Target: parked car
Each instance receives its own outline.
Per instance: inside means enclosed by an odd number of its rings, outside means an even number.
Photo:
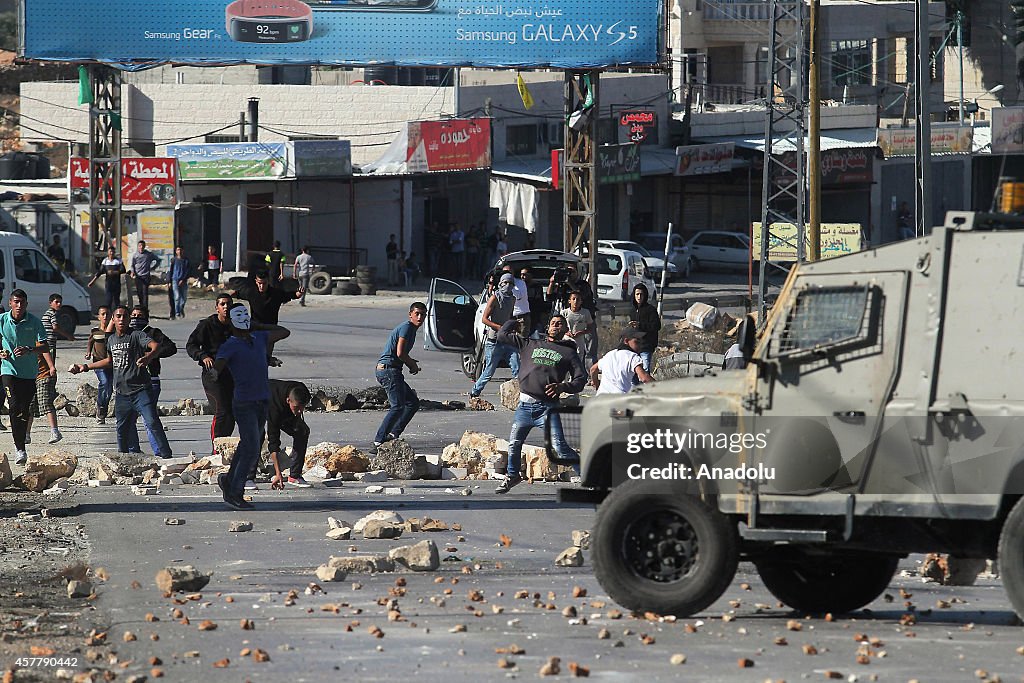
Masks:
[[[654,255],[644,246],[634,241],[620,240],[599,240],[598,247],[602,248],[621,249],[635,251],[642,255],[655,282],[660,283],[665,261],[661,256]],[[679,278],[679,268],[670,260],[668,272],[668,280],[671,281]],[[657,253],[663,254],[663,244],[662,251]]]
[[[669,261],[676,266],[676,273],[679,279],[688,279],[690,275],[690,252],[685,239],[681,234],[673,233],[671,240],[669,254]],[[650,252],[656,255],[664,256],[666,234],[657,232],[644,232],[635,234],[635,241],[643,246]]]
[[[734,269],[747,270],[751,263],[751,248],[749,236],[743,233],[707,230],[696,233],[686,244],[689,250],[689,262],[691,271],[716,268],[721,269]]]
[[[440,278],[434,278],[430,285],[427,316],[425,324],[424,349],[462,354],[462,371],[471,379],[476,380],[482,371],[484,346],[482,316],[489,296],[485,281],[478,295],[474,297],[456,282]],[[517,277],[522,268],[527,267],[531,269],[533,285],[530,294],[531,303],[541,301],[549,280],[556,269],[579,264],[580,259],[577,255],[553,250],[537,249],[507,254],[496,262],[490,272],[503,269],[505,265],[511,265]],[[534,327],[539,327],[543,322],[534,316]],[[530,311],[535,315],[545,315],[548,311]]]
[[[35,241],[23,234],[0,231],[0,290],[3,294],[2,304],[6,307],[8,297],[14,289],[23,289],[28,297],[29,312],[40,317],[47,309],[50,295],[56,293],[62,295],[63,303],[57,314],[57,324],[66,332],[73,335],[77,325],[89,326],[92,312],[89,292],[79,283],[63,272],[40,250]]]
[[[631,250],[599,247],[597,262],[597,291],[599,300],[629,301],[631,293],[637,284],[643,284],[647,287],[650,301],[656,300],[657,296],[656,284],[642,254]]]

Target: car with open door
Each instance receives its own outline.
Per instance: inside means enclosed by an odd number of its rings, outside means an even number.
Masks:
[[[474,296],[458,283],[441,278],[435,278],[431,281],[427,305],[428,309],[425,325],[424,349],[461,354],[463,373],[475,382],[482,370],[484,345],[482,315],[490,295],[486,276],[479,292]],[[532,276],[529,292],[531,311],[534,315],[533,326],[537,329],[544,321],[535,317],[539,313],[546,318],[551,312],[545,309],[544,292],[552,275],[557,269],[579,264],[580,258],[576,255],[555,250],[535,249],[507,254],[498,260],[487,273],[503,270],[505,266],[510,266],[517,279],[523,268],[529,268]]]

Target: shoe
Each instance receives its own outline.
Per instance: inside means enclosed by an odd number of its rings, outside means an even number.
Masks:
[[[505,479],[497,488],[495,491],[496,494],[504,494],[510,491],[515,486],[522,482],[522,477],[518,475],[508,475]]]
[[[281,367],[283,364],[281,360],[276,357],[270,356],[267,360],[269,367]]]
[[[170,320],[175,320],[176,318],[176,316],[172,315],[170,316]]]
[[[233,496],[227,493],[223,493],[223,499],[226,504],[233,509],[238,510],[250,510],[255,509],[255,506],[242,498]]]
[[[256,481],[252,479],[247,479],[244,485],[244,490],[259,490]]]
[[[27,459],[27,452],[24,450],[17,450],[16,452],[15,463],[20,465],[26,463]]]
[[[222,490],[222,492],[226,493],[226,485],[227,473],[221,473],[217,475],[217,483],[218,487]]]
[[[63,437],[59,430],[51,430],[51,435],[48,441],[49,444],[53,444],[57,443],[63,439]]]
[[[382,442],[378,442],[374,441],[372,446],[369,450],[370,453],[374,455],[378,454],[378,450],[379,448],[382,444]]]
[[[310,488],[312,485],[305,480],[305,479],[301,477],[295,478],[289,476],[287,480],[287,484],[300,488]]]
[[[96,419],[97,424],[100,425],[104,425],[105,423],[105,417],[103,416],[98,416]]]
[[[399,435],[398,435],[394,433],[388,433],[386,437],[385,438],[385,442],[395,440],[399,438]]]

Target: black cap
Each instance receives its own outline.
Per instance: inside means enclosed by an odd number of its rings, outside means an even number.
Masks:
[[[631,339],[636,339],[640,340],[644,338],[646,334],[645,332],[631,327],[623,330],[620,335],[622,342]]]

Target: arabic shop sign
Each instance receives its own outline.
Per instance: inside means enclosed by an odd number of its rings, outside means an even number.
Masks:
[[[79,62],[107,62],[129,71],[165,63],[200,65],[231,63],[303,65],[312,64],[363,66],[378,64],[421,67],[450,67],[594,69],[605,66],[657,65],[664,50],[660,27],[664,18],[665,0],[311,0],[274,3],[219,0],[166,0],[161,3],[111,0],[78,3],[71,12],[67,0],[21,0],[21,56],[31,59]]]
[[[599,146],[597,166],[598,180],[598,185],[606,185],[636,182],[641,179],[640,163],[641,159],[640,148],[636,145],[629,143]],[[564,149],[556,149],[551,151],[552,167],[552,184],[554,189],[559,189]]]
[[[352,176],[351,143],[347,140],[298,140],[287,143],[292,155],[292,163],[288,165],[295,170],[295,177],[348,177]]]
[[[973,140],[973,128],[954,126],[939,127],[933,126],[931,130],[931,154],[971,153]],[[897,156],[914,156],[916,152],[916,129],[879,129],[877,135],[877,145],[882,151],[886,158]]]
[[[121,203],[125,205],[175,205],[177,197],[177,181],[176,160],[172,158],[129,158],[121,160],[120,166],[121,186]],[[71,201],[87,202],[90,179],[90,168],[89,159],[74,157],[70,160],[69,178]]]
[[[692,176],[728,172],[732,170],[732,164],[735,154],[735,143],[729,142],[700,145],[682,146],[676,148],[677,160],[675,176]]]
[[[830,258],[860,251],[864,248],[861,225],[856,223],[821,223],[820,228],[821,259]],[[768,249],[768,259],[772,261],[797,261],[797,234],[795,225],[787,223],[772,223]],[[761,250],[761,223],[756,221],[753,225],[753,237],[752,254],[759,255]],[[810,225],[805,223],[805,239],[810,240]]]
[[[1024,154],[1024,107],[997,107],[992,109],[991,150],[993,154]]]
[[[283,177],[288,170],[288,159],[286,143],[241,142],[237,143],[205,143],[167,146],[167,156],[177,158],[181,180],[246,180],[275,179]]]
[[[850,148],[848,149],[833,149],[822,151],[820,155],[821,178],[823,186],[830,186],[873,183],[873,166],[874,148]],[[795,152],[786,152],[783,156],[784,166],[790,168],[795,168]],[[781,174],[783,165],[776,165],[772,166],[777,174]]]
[[[411,173],[483,169],[491,167],[491,139],[490,118],[475,119],[455,119],[443,121],[424,121],[408,123],[408,140],[406,153],[407,171]]]
[[[625,111],[620,114],[619,121],[620,128],[624,129],[630,142],[634,144],[640,144],[647,138],[649,130],[651,131],[656,130],[656,116],[655,112],[649,111]]]

